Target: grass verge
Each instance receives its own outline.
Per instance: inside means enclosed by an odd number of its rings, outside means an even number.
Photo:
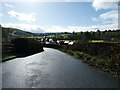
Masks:
[[[15,54],[11,53],[5,53],[7,54],[2,54],[2,62],[3,62],[13,59],[17,57]]]
[[[119,70],[115,70],[112,66],[112,60],[110,59],[104,59],[100,57],[94,56],[92,56],[83,52],[75,51],[70,50],[60,49],[61,51],[66,53],[70,55],[75,57],[76,58],[81,60],[85,63],[90,64],[88,65],[93,66],[97,68],[98,69],[111,74],[112,75],[120,79],[120,71]]]
[[[7,53],[2,55],[2,62],[8,61],[13,59],[16,58],[29,56],[37,53],[43,52],[44,50],[43,51],[30,53],[17,54],[13,53]]]

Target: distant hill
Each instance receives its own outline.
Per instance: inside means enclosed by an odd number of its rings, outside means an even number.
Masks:
[[[2,35],[3,41],[7,41],[6,42],[11,40],[12,39],[17,38],[20,37],[18,38],[23,37],[31,37],[36,35],[36,34],[29,32],[18,29],[14,28],[10,28],[2,27]]]
[[[7,36],[6,35],[13,37],[25,37],[34,36],[36,34],[33,33],[24,31],[19,29],[13,28],[8,28],[2,27],[2,35],[5,36],[3,35]]]

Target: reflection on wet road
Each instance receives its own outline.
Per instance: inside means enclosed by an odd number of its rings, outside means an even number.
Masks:
[[[3,80],[2,84],[3,88],[72,88],[70,87],[75,88],[117,88],[120,82],[120,80],[117,79],[103,72],[99,71],[94,68],[83,63],[81,61],[74,58],[68,55],[57,50],[48,48],[44,48],[45,51],[34,55],[23,58],[17,58],[13,60],[8,61],[3,63],[2,66],[3,71],[2,72],[2,80]]]

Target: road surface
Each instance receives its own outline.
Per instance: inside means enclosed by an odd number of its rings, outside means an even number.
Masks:
[[[76,59],[64,53],[57,50],[48,48],[44,48],[45,51],[42,52],[37,54],[22,58],[17,58],[3,63],[2,66],[2,87],[5,88],[118,88],[120,83],[120,80],[113,77],[112,76],[100,71],[99,71],[93,67],[89,66],[86,64],[85,64],[79,60]]]

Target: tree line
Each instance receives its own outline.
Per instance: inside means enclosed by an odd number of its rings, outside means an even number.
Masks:
[[[87,32],[89,31],[83,32],[84,31],[79,32],[67,33],[68,32],[62,33],[61,34],[57,34],[53,37],[59,40],[78,40],[82,41],[93,40],[103,40],[107,41],[116,42],[120,41],[120,30],[108,30],[102,31],[98,30],[95,32],[96,31]],[[63,36],[62,34],[63,34],[65,35]]]

